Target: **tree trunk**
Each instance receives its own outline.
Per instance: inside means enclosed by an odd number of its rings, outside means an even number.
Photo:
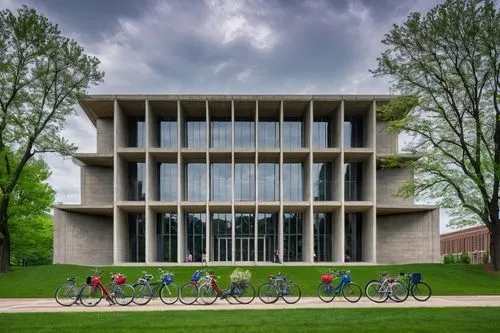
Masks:
[[[10,271],[10,235],[8,229],[7,219],[4,215],[1,220],[0,227],[0,234],[1,232],[0,241],[0,273],[6,273]]]
[[[490,257],[491,263],[495,271],[500,269],[500,225],[499,221],[496,221],[490,230]]]

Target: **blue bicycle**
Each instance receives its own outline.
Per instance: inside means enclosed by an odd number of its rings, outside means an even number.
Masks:
[[[329,270],[328,272],[322,274],[322,281],[317,288],[317,294],[320,299],[325,302],[331,302],[335,297],[341,293],[348,302],[355,303],[360,300],[362,294],[362,290],[358,284],[351,282],[350,271],[343,271]]]

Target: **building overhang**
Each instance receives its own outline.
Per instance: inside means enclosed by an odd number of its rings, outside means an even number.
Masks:
[[[113,154],[107,154],[87,153],[77,153],[73,155],[73,161],[76,165],[81,166],[92,166],[109,167],[113,167]]]
[[[90,205],[68,204],[61,204],[53,206],[53,208],[63,211],[68,212],[78,213],[91,215],[108,216],[113,216],[113,205]]]
[[[377,205],[376,212],[377,216],[382,215],[388,215],[401,214],[432,211],[440,208],[436,205],[381,205]]]

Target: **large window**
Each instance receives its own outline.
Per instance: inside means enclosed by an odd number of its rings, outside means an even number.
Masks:
[[[283,166],[283,179],[284,201],[303,201],[303,167],[301,163],[284,163]]]
[[[210,200],[215,201],[231,201],[231,163],[212,163],[211,165],[210,182],[211,180],[210,196]]]
[[[274,252],[278,247],[278,215],[270,213],[260,213],[258,216],[258,234],[257,261],[266,261],[270,262],[274,261]]]
[[[259,194],[258,201],[279,201],[279,163],[258,163]]]
[[[221,148],[231,148],[231,118],[212,118],[210,124],[211,129],[210,134],[210,147]]]
[[[331,119],[327,117],[320,117],[314,119],[313,126],[313,146],[316,148],[324,148],[331,147]]]
[[[177,123],[175,118],[163,117],[158,117],[158,141],[157,143],[159,147],[164,148],[177,148]]]
[[[258,127],[259,129],[259,148],[279,148],[280,143],[279,142],[280,137],[279,128],[279,120],[272,118],[260,118]]]
[[[291,262],[302,261],[303,256],[302,255],[303,246],[302,242],[303,226],[303,213],[283,213],[284,232],[283,236],[284,242],[284,247],[283,258],[284,262]]]
[[[254,225],[255,219],[254,214],[248,213],[235,213],[235,261],[255,261],[255,244],[254,242],[255,238]]]
[[[206,214],[200,213],[186,213],[185,230],[185,252],[186,256],[185,261],[189,261],[190,257],[192,261],[201,262],[202,258],[202,254],[205,249],[206,239]]]
[[[361,188],[362,180],[362,171],[363,165],[360,161],[355,163],[347,163],[344,165],[345,173],[345,192],[344,199],[347,201],[362,201],[362,186]]]
[[[251,201],[255,200],[255,164],[249,163],[235,163],[235,176],[234,183],[235,201]]]
[[[129,262],[145,262],[145,218],[143,213],[129,213],[128,216],[129,254]]]
[[[332,200],[332,163],[328,162],[329,163],[313,163],[313,192],[315,201],[327,201]]]
[[[177,237],[178,231],[177,214],[171,213],[158,213],[157,216],[157,226],[156,230],[157,236],[157,262],[177,262]]]
[[[255,148],[255,122],[250,118],[246,119],[237,119],[234,124],[234,128],[235,146],[237,148]]]
[[[129,187],[128,200],[135,201],[145,201],[145,163],[140,163],[132,162],[128,164],[128,179]]]
[[[158,197],[160,201],[177,201],[177,164],[173,163],[158,163],[158,176],[159,182],[158,193]]]
[[[314,261],[332,261],[332,213],[314,213]]]
[[[185,146],[191,148],[206,148],[206,123],[204,118],[188,118],[185,124]]]
[[[128,147],[145,147],[145,118],[140,116],[139,117],[131,116],[128,119],[128,132],[129,137]]]
[[[188,163],[186,166],[186,171],[187,176],[186,180],[187,184],[187,190],[186,192],[188,201],[206,201],[206,163]]]
[[[283,125],[283,147],[288,148],[296,148],[304,146],[304,124],[302,118],[285,118]]]
[[[362,260],[362,226],[363,222],[362,217],[362,213],[349,213],[345,215],[345,262],[354,262]]]
[[[212,213],[211,216],[212,248],[213,257],[212,258],[213,261],[232,261],[232,232],[231,228],[232,224],[231,213]]]
[[[363,129],[364,125],[362,116],[354,116],[352,117],[345,117],[344,124],[344,147],[362,147],[364,139]]]

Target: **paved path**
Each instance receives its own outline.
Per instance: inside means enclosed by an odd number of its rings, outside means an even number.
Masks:
[[[271,309],[314,308],[405,308],[428,307],[500,307],[500,296],[434,296],[425,302],[418,302],[410,298],[406,301],[402,303],[394,303],[389,300],[385,303],[381,304],[374,303],[364,297],[357,303],[352,304],[342,299],[337,299],[330,303],[324,303],[317,298],[311,297],[304,297],[298,303],[291,305],[285,303],[280,299],[276,304],[264,304],[257,298],[250,305],[230,304],[223,300],[217,300],[213,305],[184,305],[179,303],[169,306],[165,305],[159,300],[152,300],[147,306],[138,306],[133,304],[124,307],[117,305],[113,306],[109,306],[107,301],[103,300],[95,307],[90,308],[79,305],[74,305],[70,307],[63,307],[57,304],[54,299],[43,299],[39,298],[35,299],[20,298],[14,299],[0,299],[0,313],[52,312],[100,312],[105,311],[109,312],[126,311],[157,311],[180,310],[226,310]]]

